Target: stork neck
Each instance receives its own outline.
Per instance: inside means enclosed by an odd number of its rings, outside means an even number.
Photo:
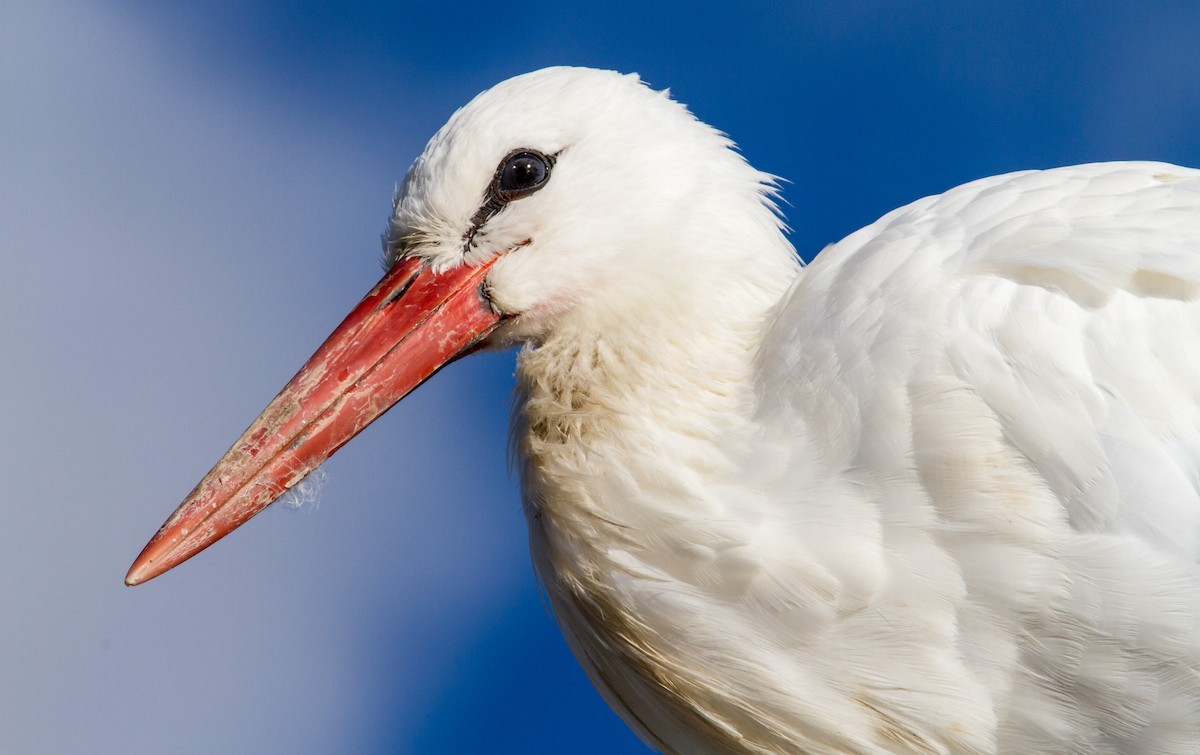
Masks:
[[[533,560],[569,644],[614,708],[645,736],[664,729],[680,729],[690,716],[676,699],[662,695],[670,680],[683,679],[672,620],[657,616],[662,584],[698,585],[734,593],[736,585],[714,584],[713,545],[745,542],[758,502],[743,500],[749,489],[735,484],[756,438],[754,380],[758,348],[775,309],[800,270],[797,258],[769,215],[723,239],[710,231],[707,240],[720,246],[699,249],[702,266],[686,265],[686,287],[666,280],[638,282],[655,295],[640,301],[600,296],[606,306],[582,308],[578,316],[565,318],[538,344],[527,346],[518,357],[518,412],[513,435],[520,466]],[[667,712],[651,721],[638,717],[665,704]],[[737,251],[748,248],[760,253],[750,260],[736,260]],[[680,246],[697,251],[695,236]],[[719,578],[738,581],[740,569]]]
[[[538,346],[525,348],[518,359],[521,421],[516,439],[530,516],[564,535],[580,535],[583,541],[596,539],[582,519],[594,518],[649,533],[686,512],[717,512],[726,505],[719,490],[742,462],[752,430],[753,374],[756,352],[771,313],[798,271],[798,262],[782,237],[777,240],[778,255],[764,255],[756,268],[691,270],[687,288],[662,285],[653,299],[628,306],[589,309],[583,317],[566,319]]]

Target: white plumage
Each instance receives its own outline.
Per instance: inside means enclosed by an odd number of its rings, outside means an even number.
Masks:
[[[774,212],[772,179],[748,166],[725,138],[631,76],[561,67],[514,78],[477,97],[437,134],[408,174],[387,233],[389,259],[445,270],[490,264],[482,289],[501,323],[488,336],[491,345],[521,344],[514,432],[535,562],[568,643],[609,702],[650,745],[669,752],[1160,753],[1200,750],[1200,171],[1148,162],[1094,164],[986,178],[901,208],[828,248],[802,270]],[[480,209],[508,156],[524,148],[548,158],[545,184],[486,213]]]
[[[486,257],[529,234],[535,243],[495,263],[493,301],[529,313],[549,289],[570,299],[519,333],[533,342],[520,356],[521,426],[517,431],[535,559],[568,641],[609,701],[649,743],[669,751],[1156,752],[1200,750],[1200,465],[1200,172],[1158,163],[1101,164],[988,178],[902,208],[826,250],[800,272],[772,214],[769,179],[746,166],[715,133],[634,79],[560,68],[507,81],[460,112],[417,164],[397,213],[398,239],[427,227],[410,209],[434,194],[410,190],[465,172],[460,202],[439,204],[435,217],[458,219],[475,211],[480,183],[507,149],[528,144],[563,153],[546,190],[512,205]],[[462,225],[451,219],[449,244],[397,248],[439,260],[458,251]]]

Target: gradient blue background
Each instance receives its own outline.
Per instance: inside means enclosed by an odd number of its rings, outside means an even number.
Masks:
[[[806,257],[894,207],[971,179],[1010,170],[1110,159],[1159,159],[1200,166],[1200,7],[1193,3],[780,2],[751,4],[565,3],[346,4],[209,2],[186,8],[151,2],[9,0],[0,11],[0,446],[0,750],[7,752],[505,753],[615,753],[644,751],[579,672],[537,594],[504,447],[513,355],[485,354],[448,369],[348,446],[330,465],[318,503],[273,508],[198,560],[136,591],[120,584],[128,563],[173,507],[380,274],[378,243],[393,186],[428,137],[456,107],[499,79],[545,65],[577,64],[636,71],[656,87],[669,87],[702,118],[731,134],[754,165],[784,177],[794,242]]]

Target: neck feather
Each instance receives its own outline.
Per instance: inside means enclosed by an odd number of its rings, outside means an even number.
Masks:
[[[679,627],[654,613],[661,584],[736,592],[742,572],[735,563],[715,576],[711,567],[726,544],[732,553],[753,534],[757,503],[736,483],[756,435],[754,380],[758,348],[777,304],[799,273],[799,262],[766,204],[756,195],[746,197],[748,223],[693,226],[675,248],[652,250],[660,257],[697,260],[672,272],[686,272],[686,286],[668,276],[630,288],[653,293],[639,299],[607,297],[562,319],[539,343],[527,345],[518,358],[518,394],[512,442],[520,466],[533,560],[569,645],[610,704],[651,743],[659,730],[695,731],[712,743],[730,735],[722,714],[685,701],[698,699],[709,682],[688,676],[678,645]],[[699,217],[717,217],[715,208],[700,208]]]
[[[746,443],[753,429],[753,375],[758,347],[772,312],[800,269],[796,256],[773,223],[756,246],[772,252],[753,259],[718,253],[709,258],[721,262],[690,268],[686,288],[665,280],[639,301],[610,301],[563,318],[539,344],[526,346],[518,358],[518,402],[513,441],[521,469],[536,550],[542,537],[553,550],[561,537],[571,542],[568,552],[597,554],[613,536],[621,543],[644,536],[647,549],[661,546],[662,529],[690,516],[722,514],[722,485],[742,462]],[[708,244],[723,242],[710,233]]]

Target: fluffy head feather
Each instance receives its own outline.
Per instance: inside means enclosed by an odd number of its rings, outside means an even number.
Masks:
[[[750,167],[725,136],[696,119],[684,106],[645,86],[636,75],[561,66],[518,76],[482,93],[451,117],[412,166],[397,197],[384,244],[388,260],[416,254],[443,268],[502,256],[488,277],[489,294],[497,310],[516,317],[496,339],[500,342],[544,337],[565,312],[595,317],[663,296],[688,273],[725,283],[747,264],[748,234],[777,251],[766,276],[795,269],[795,255],[780,234],[781,223],[772,208],[773,178]],[[472,222],[502,159],[522,147],[557,157],[545,188],[510,203],[472,233]],[[704,295],[703,287],[686,286],[689,295]]]

